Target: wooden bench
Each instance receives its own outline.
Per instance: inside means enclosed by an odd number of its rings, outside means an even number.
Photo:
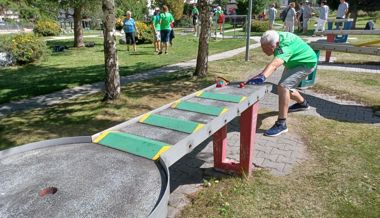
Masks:
[[[334,43],[335,36],[344,34],[359,35],[380,35],[380,30],[327,30],[321,33],[327,35],[327,42],[312,42],[308,44],[315,50],[326,50],[325,62],[330,62],[331,51],[337,51],[351,53],[355,53],[373,55],[380,55],[380,46],[370,47],[362,47],[364,46],[380,42],[378,39],[372,42],[368,42],[359,44]]]

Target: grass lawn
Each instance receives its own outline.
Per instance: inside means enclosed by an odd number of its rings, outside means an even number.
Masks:
[[[187,206],[181,217],[375,217],[380,215],[380,148],[380,127],[367,124],[357,124],[293,114],[288,120],[293,130],[303,136],[309,152],[309,159],[294,169],[290,175],[281,177],[272,176],[265,170],[255,170],[252,178],[245,180],[235,177],[223,179],[192,196],[192,204]],[[101,103],[102,94],[91,95],[68,101],[46,108],[11,114],[1,119],[0,126],[0,150],[30,142],[46,139],[68,136],[89,135],[173,101],[213,83],[213,76],[220,75],[236,80],[242,79],[263,67],[271,58],[264,55],[260,49],[255,49],[250,62],[244,62],[244,54],[225,60],[210,63],[208,78],[190,77],[189,73],[183,72],[155,79],[132,83],[122,87],[123,93],[119,100],[109,103]],[[355,74],[343,73],[347,76],[332,72],[320,72],[317,87],[326,80],[332,83],[324,84],[324,91],[331,92],[338,90],[340,94],[347,93],[346,98],[352,98],[350,90],[344,89],[354,83],[358,96],[364,99],[370,105],[378,104],[378,99],[369,96],[380,92],[377,78],[374,83],[372,75],[360,74],[366,80],[362,82],[353,81],[347,84],[350,80],[357,79]],[[269,127],[269,123],[263,121],[262,130]],[[368,96],[363,95],[368,90]]]
[[[73,48],[61,53],[53,53],[47,57],[47,59],[34,64],[30,64],[26,66],[2,68],[0,74],[0,104],[14,100],[18,100],[49,93],[76,86],[100,81],[104,81],[104,63],[102,38],[85,38],[85,41],[94,41],[97,45],[92,48]],[[150,44],[137,45],[138,52],[126,52],[126,45],[118,45],[118,56],[120,72],[122,76],[133,74],[160,67],[196,58],[198,42],[196,38],[192,36],[185,36],[178,34],[173,42],[173,47],[169,48],[169,54],[157,56],[153,51],[153,46]],[[241,39],[226,39],[224,40],[211,40],[209,44],[209,52],[212,54],[236,48],[245,46],[245,41]],[[72,46],[72,40],[68,40],[48,41],[48,46],[61,45]]]

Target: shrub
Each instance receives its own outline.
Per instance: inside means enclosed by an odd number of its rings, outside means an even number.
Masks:
[[[269,29],[269,25],[268,21],[264,21],[252,20],[251,27],[251,32],[264,32],[268,30]],[[244,31],[245,31],[245,26],[243,27]]]
[[[52,21],[44,20],[42,20],[37,22],[33,30],[35,34],[42,36],[56,36],[60,34],[60,28],[58,24],[56,22]]]
[[[13,57],[13,61],[20,65],[30,63],[35,61],[41,58],[47,52],[47,48],[46,43],[43,39],[32,34],[19,34],[13,35],[8,37],[4,39],[4,41],[1,45],[0,49],[8,53]]]
[[[182,16],[182,18],[176,21],[175,22],[175,26],[178,27],[183,27],[185,28],[192,27],[192,19],[187,16]]]
[[[146,43],[152,43],[153,41],[153,34],[152,30],[148,25],[143,22],[139,21],[136,21],[136,26],[139,32],[138,36],[137,34],[138,42],[139,44]]]
[[[121,31],[123,28],[123,24],[124,26],[123,22],[125,18],[125,16],[121,16],[123,17],[120,17],[116,19],[115,28],[116,30]]]

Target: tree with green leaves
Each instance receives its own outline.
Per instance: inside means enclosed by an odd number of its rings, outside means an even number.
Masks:
[[[171,13],[172,13],[175,20],[180,20],[183,15],[184,5],[184,1],[182,0],[162,0],[161,3],[161,5],[167,5]]]

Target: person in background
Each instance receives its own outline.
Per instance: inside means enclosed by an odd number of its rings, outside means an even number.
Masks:
[[[160,30],[161,32],[160,23],[160,10],[157,6],[152,17],[152,28],[154,35],[154,44],[155,52],[159,52],[160,51],[161,35]]]
[[[302,26],[303,34],[306,34],[308,29],[308,25],[309,21],[312,16],[312,11],[309,1],[306,0],[304,4],[303,17],[303,22]]]
[[[336,19],[344,19],[348,16],[349,4],[344,0],[340,0],[340,4],[339,4],[337,12]],[[335,25],[336,25],[336,29],[341,29],[342,27],[342,22],[336,22]]]
[[[193,7],[191,13],[193,28],[194,28],[194,32],[195,36],[197,32],[196,26],[198,21],[199,15],[199,10],[197,8],[195,3],[194,2]]]
[[[247,81],[247,84],[258,85],[262,84],[274,71],[283,65],[285,67],[277,88],[279,99],[279,113],[278,118],[274,125],[263,134],[266,136],[277,136],[288,131],[286,120],[288,115],[288,111],[292,112],[309,110],[310,106],[306,100],[296,89],[302,80],[312,73],[316,67],[317,63],[317,55],[309,45],[305,41],[295,34],[287,32],[279,32],[272,30],[267,30],[260,39],[262,51],[268,56],[274,55],[274,59],[269,63],[266,66],[262,72]],[[289,107],[290,100],[294,100],[296,103]]]
[[[271,4],[269,9],[268,10],[268,16],[269,26],[269,30],[272,30],[273,29],[273,25],[276,17],[277,11],[275,8],[275,5],[273,4]]]
[[[220,6],[217,6],[215,13],[215,17],[218,25],[218,28],[221,35],[223,32],[222,26],[224,22],[224,13]]]
[[[129,11],[126,12],[126,17],[123,22],[123,27],[125,34],[126,37],[127,51],[129,51],[129,45],[132,45],[134,53],[136,50],[136,34],[138,31],[135,21],[132,17],[132,13]]]
[[[168,44],[170,35],[171,27],[171,23],[175,22],[174,21],[174,19],[172,15],[169,11],[167,6],[165,4],[163,7],[163,13],[160,14],[160,18],[161,36],[161,47],[159,53],[158,53],[159,55],[163,53],[163,48],[165,53],[166,54],[167,54]]]
[[[318,32],[320,28],[322,32],[325,30],[325,24],[328,18],[329,8],[327,5],[326,1],[321,1],[321,7],[319,9],[319,16],[316,29],[315,28],[313,36],[316,36],[316,32]]]
[[[299,11],[297,13],[296,19],[297,21],[298,31],[302,32],[303,30],[303,17],[304,7],[302,1],[299,6]]]
[[[171,29],[169,35],[169,43],[171,47],[173,44],[173,42],[172,42],[175,37],[174,32],[174,23],[173,21],[170,25]]]
[[[286,16],[285,21],[285,31],[293,33],[294,31],[294,26],[296,14],[295,7],[295,3],[293,2],[292,1],[289,5],[289,9]]]

